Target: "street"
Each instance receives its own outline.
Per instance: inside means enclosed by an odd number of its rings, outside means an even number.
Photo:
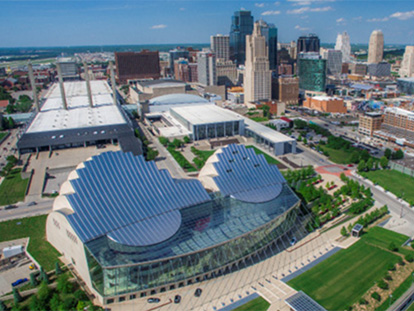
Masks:
[[[16,204],[17,208],[6,210],[0,208],[0,222],[9,220],[35,216],[38,215],[49,214],[52,210],[54,199],[42,199],[41,201],[37,201],[37,205],[32,206],[28,206],[29,202],[20,202]]]

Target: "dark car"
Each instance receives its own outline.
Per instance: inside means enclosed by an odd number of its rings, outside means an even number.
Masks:
[[[26,278],[22,279],[19,279],[16,281],[12,283],[13,288],[14,287],[19,285],[23,283],[28,281],[28,279]]]
[[[174,298],[174,303],[178,304],[178,302],[179,304],[181,300],[181,296],[180,295],[176,295]]]
[[[30,206],[34,206],[38,204],[34,201],[31,202],[27,205]]]
[[[17,206],[15,205],[8,205],[3,209],[7,210],[17,208]]]
[[[200,297],[202,292],[203,291],[199,288],[198,287],[195,291],[194,295],[196,296],[194,297]]]
[[[158,298],[148,298],[148,303],[156,303],[160,302],[160,299]]]

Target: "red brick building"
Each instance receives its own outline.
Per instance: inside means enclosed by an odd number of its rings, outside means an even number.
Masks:
[[[118,83],[124,83],[128,80],[139,79],[146,79],[150,78],[155,79],[160,79],[160,66],[159,55],[158,51],[153,52],[146,50],[139,52],[115,52],[116,72],[116,78]]]

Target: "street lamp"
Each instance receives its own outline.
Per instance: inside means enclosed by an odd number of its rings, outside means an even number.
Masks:
[[[392,298],[393,297],[391,293],[390,295],[389,298],[390,296],[389,303],[389,309],[391,307],[392,299]]]

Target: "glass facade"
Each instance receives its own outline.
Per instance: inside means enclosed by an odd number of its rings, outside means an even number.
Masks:
[[[198,277],[201,279],[213,276],[225,269],[237,269],[245,267],[247,258],[267,247],[272,247],[272,254],[279,252],[290,244],[281,241],[282,237],[286,237],[298,221],[299,206],[300,200],[284,182],[281,194],[271,201],[260,203],[248,203],[237,200],[231,197],[222,197],[219,193],[211,194],[212,201],[180,210],[182,217],[182,224],[177,233],[167,240],[153,245],[136,247],[123,245],[115,242],[105,236],[98,238],[85,244],[85,248],[93,287],[103,296],[107,297],[156,288],[167,287],[173,284],[180,284],[184,285],[185,281]]]
[[[209,124],[201,124],[193,126],[193,139],[197,141],[198,140],[208,139],[222,137],[238,135],[244,134],[240,132],[240,121],[232,121],[230,122],[225,122]]]
[[[230,49],[231,59],[239,65],[245,63],[246,37],[246,35],[251,35],[253,31],[253,17],[250,11],[236,11],[232,17],[232,22],[230,32]]]
[[[326,60],[322,59],[311,59],[299,58],[298,63],[299,88],[304,90],[321,92],[325,92],[326,80]]]
[[[410,95],[414,95],[414,78],[406,78],[402,79],[397,79],[397,81],[398,89],[403,93]]]

